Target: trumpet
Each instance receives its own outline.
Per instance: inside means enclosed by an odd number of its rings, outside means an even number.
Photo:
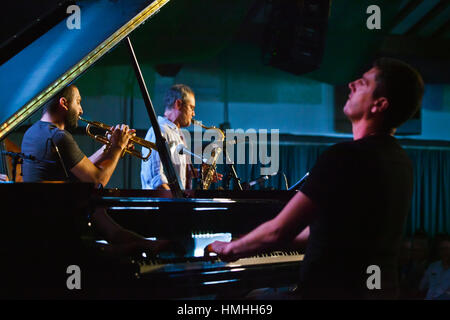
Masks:
[[[90,121],[83,118],[79,116],[79,120],[87,123],[86,130],[87,135],[99,142],[106,145],[106,149],[110,147],[111,143],[106,136],[106,133],[108,132],[112,133],[113,127],[97,121]],[[149,150],[148,154],[144,157],[141,152],[138,151],[131,148],[125,148],[123,151],[121,156],[123,157],[125,153],[129,154],[143,160],[143,161],[147,161],[151,154],[152,150],[157,150],[157,147],[155,143],[146,140],[135,136],[133,136],[128,140],[135,144],[141,145]],[[94,134],[90,132],[90,127],[96,127],[107,131],[105,134],[104,136]]]

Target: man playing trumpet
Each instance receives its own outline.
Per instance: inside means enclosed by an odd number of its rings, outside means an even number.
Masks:
[[[47,103],[42,118],[27,130],[22,140],[22,153],[36,157],[37,161],[24,160],[22,171],[24,182],[61,181],[77,181],[106,185],[111,177],[123,152],[128,146],[129,140],[136,131],[123,124],[115,126],[109,138],[110,144],[107,148],[104,144],[100,149],[88,158],[82,152],[70,133],[65,129],[77,127],[77,122],[82,113],[81,98],[78,87],[71,85],[61,91]],[[107,214],[104,208],[99,207],[91,216],[92,225],[111,245],[106,247],[105,251],[115,254],[131,254],[138,250],[147,249],[152,253],[157,253],[162,250],[167,250],[171,242],[165,241],[149,241],[138,235],[117,225]]]
[[[82,152],[70,133],[66,129],[77,128],[79,118],[82,114],[81,98],[78,88],[71,84],[60,92],[46,104],[41,120],[37,122],[26,131],[22,144],[22,153],[47,161],[37,161],[25,160],[23,164],[23,182],[57,181],[62,180],[90,182],[105,186],[110,179],[116,167],[121,155],[134,131],[124,124],[115,126],[110,138],[111,146],[105,150],[105,145],[88,158]]]

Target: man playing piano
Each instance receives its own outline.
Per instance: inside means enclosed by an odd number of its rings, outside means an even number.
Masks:
[[[409,211],[413,187],[413,175],[411,163],[405,152],[393,136],[397,127],[408,119],[420,108],[424,87],[420,74],[408,65],[395,59],[381,58],[359,79],[349,84],[350,93],[343,111],[352,124],[353,141],[336,144],[325,151],[318,160],[301,190],[291,200],[275,218],[261,225],[243,237],[231,242],[214,242],[206,247],[205,254],[215,252],[222,260],[230,261],[264,251],[268,251],[288,245],[293,241],[308,238],[305,256],[301,269],[300,296],[306,299],[388,299],[397,297],[397,258],[400,245],[404,220]]]
[[[24,182],[62,181],[62,180],[88,182],[105,186],[111,177],[115,169],[123,151],[128,145],[129,138],[134,134],[135,129],[129,129],[127,125],[116,125],[110,137],[111,146],[107,149],[103,146],[89,158],[84,155],[70,133],[66,129],[77,127],[78,120],[82,113],[81,98],[78,88],[72,84],[62,90],[46,104],[41,120],[37,122],[26,131],[22,143],[22,153],[36,157],[37,161],[24,160],[22,169]],[[135,250],[145,248],[155,253],[165,248],[168,242],[164,241],[149,241],[130,231],[122,228],[111,219],[103,208],[98,208],[92,216],[93,225],[97,230],[112,246],[105,248],[112,253],[131,253]]]

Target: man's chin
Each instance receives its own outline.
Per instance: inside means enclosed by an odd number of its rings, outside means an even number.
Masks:
[[[348,101],[343,108],[343,110],[342,108],[344,114],[345,114],[347,117],[349,112]]]

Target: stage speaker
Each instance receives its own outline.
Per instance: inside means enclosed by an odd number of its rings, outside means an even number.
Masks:
[[[322,61],[325,44],[325,40],[330,7],[330,0],[268,0],[266,3],[266,24],[264,30],[262,49],[263,63],[297,75],[307,73],[315,70],[319,68]]]
[[[164,77],[174,77],[178,74],[181,69],[183,65],[181,64],[157,64],[159,65],[155,65],[155,69],[159,75],[163,76]]]
[[[335,85],[334,88],[334,130],[339,133],[352,133],[352,129],[350,121],[348,120],[343,111],[345,105],[349,95],[350,91],[348,85]],[[415,135],[421,133],[421,108],[413,116],[413,117],[407,121],[396,130],[396,135]]]

